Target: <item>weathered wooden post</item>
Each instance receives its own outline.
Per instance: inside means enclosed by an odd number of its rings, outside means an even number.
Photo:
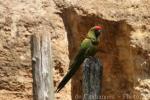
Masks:
[[[53,85],[52,70],[52,60],[51,55],[52,57],[51,50],[51,42],[50,35],[49,33],[39,34],[37,33],[32,36],[31,45],[32,61],[32,67],[33,83],[33,99],[36,100],[54,100],[54,95],[53,91],[54,91]]]
[[[88,57],[90,58],[86,58],[83,64],[83,100],[99,100],[99,98],[101,93],[102,83],[102,79],[103,67],[101,63],[98,59],[93,57]]]

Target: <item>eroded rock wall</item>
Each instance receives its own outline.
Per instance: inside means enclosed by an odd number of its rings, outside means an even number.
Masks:
[[[32,100],[32,78],[31,69],[32,71],[31,62],[30,40],[30,38],[32,34],[41,33],[47,33],[51,34],[53,50],[53,58],[56,71],[54,72],[58,75],[55,75],[54,79],[55,79],[54,83],[56,83],[67,69],[67,63],[69,62],[68,55],[68,48],[67,44],[68,44],[62,19],[57,15],[55,13],[59,11],[57,10],[54,2],[50,0],[51,1],[45,0],[12,0],[14,1],[8,0],[0,0],[0,77],[1,75],[0,84],[0,100]],[[68,97],[66,98],[70,98],[69,92],[67,92]],[[61,97],[62,100],[66,97]],[[64,92],[65,94],[69,89]]]
[[[6,0],[5,1],[0,0],[0,77],[1,75],[0,84],[0,99],[5,100],[28,100],[32,99],[32,84],[30,42],[30,37],[32,34],[48,32],[51,36],[52,40],[53,57],[54,73],[54,85],[57,86],[60,81],[67,71],[70,62],[73,58],[78,50],[80,43],[84,38],[89,29],[93,26],[99,24],[103,25],[105,30],[101,38],[101,42],[99,47],[106,52],[98,52],[96,56],[102,60],[104,67],[104,73],[102,93],[103,96],[106,96],[110,99],[121,100],[128,99],[132,99],[136,100],[139,99],[146,100],[150,99],[150,29],[150,10],[148,9],[150,6],[150,1],[146,0],[99,0],[101,1],[93,0],[46,0],[30,0],[26,1],[22,0],[12,0],[14,1]],[[82,93],[82,67],[76,74],[70,84],[70,81],[65,88],[59,93],[55,95],[57,100],[77,100],[81,100],[83,96]]]

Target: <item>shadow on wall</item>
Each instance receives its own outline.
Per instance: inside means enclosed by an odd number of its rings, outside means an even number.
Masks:
[[[59,15],[62,17],[67,32],[69,47],[69,57],[71,61],[73,58],[78,50],[79,46],[81,42],[85,37],[89,29],[95,25],[103,25],[104,27],[104,31],[102,35],[100,43],[99,48],[102,48],[105,52],[106,53],[98,52],[97,55],[102,61],[104,66],[103,74],[104,72],[103,80],[103,84],[102,95],[120,100],[125,99],[122,95],[127,94],[131,96],[133,95],[134,76],[133,71],[134,71],[133,54],[132,49],[130,46],[130,32],[134,29],[123,20],[121,21],[110,21],[100,18],[97,16],[93,14],[87,14],[86,12],[82,11],[83,13],[81,14],[77,13],[75,9],[73,8],[65,8],[67,9],[63,9],[61,14]],[[82,68],[80,68],[80,69],[74,76],[72,80],[72,92],[72,100],[82,100],[82,72]]]

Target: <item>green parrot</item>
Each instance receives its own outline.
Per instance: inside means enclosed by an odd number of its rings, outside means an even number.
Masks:
[[[67,73],[59,84],[55,92],[57,92],[58,93],[67,83],[76,72],[79,68],[80,66],[87,57],[94,56],[96,53],[98,47],[99,41],[99,37],[102,31],[102,26],[95,26],[91,28],[88,33],[86,37],[82,42],[80,46],[80,48],[77,54],[74,59],[72,64],[70,65]]]

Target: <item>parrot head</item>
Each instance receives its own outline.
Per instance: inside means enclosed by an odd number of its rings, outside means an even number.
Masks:
[[[103,29],[102,26],[95,26],[91,28],[88,33],[88,37],[93,38],[98,38],[102,32]]]

